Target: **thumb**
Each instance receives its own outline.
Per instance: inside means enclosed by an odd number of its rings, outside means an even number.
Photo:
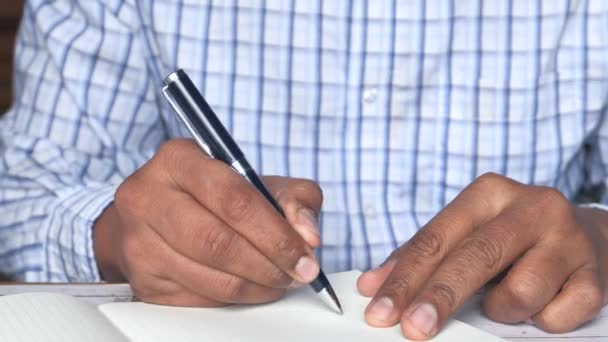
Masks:
[[[310,247],[314,248],[319,247],[321,242],[319,228],[318,215],[323,199],[322,192],[319,186],[314,182],[309,180],[274,176],[265,176],[263,179],[265,184],[283,209],[287,220],[290,224],[300,235],[307,243]]]

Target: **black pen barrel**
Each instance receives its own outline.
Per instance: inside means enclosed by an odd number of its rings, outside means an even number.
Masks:
[[[212,157],[219,159],[231,165],[237,160],[244,158],[244,154],[206,101],[200,94],[195,86],[183,70],[179,70],[165,79],[165,90],[172,98],[176,105],[183,114],[201,136],[213,154]]]

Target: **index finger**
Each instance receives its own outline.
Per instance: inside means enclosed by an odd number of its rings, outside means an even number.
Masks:
[[[266,176],[262,179],[281,207],[289,224],[299,233],[311,248],[319,247],[321,243],[321,239],[319,225],[319,213],[323,199],[322,191],[319,185],[311,180],[291,178],[275,176]]]
[[[516,183],[496,175],[490,174],[480,177],[462,192],[409,241],[391,256],[396,263],[393,269],[379,288],[366,310],[365,319],[370,325],[384,327],[393,325],[399,322],[401,314],[422,286],[440,264],[448,253],[480,225],[488,221],[498,214],[510,199],[511,190],[516,187]]]
[[[524,217],[518,214],[521,208],[511,208],[483,226],[460,244],[436,270],[419,291],[412,302],[404,312],[401,322],[403,334],[408,338],[425,339],[434,336],[438,331],[469,297],[495,275],[506,267],[519,255],[531,247],[536,237],[533,233],[524,234],[512,227],[525,227],[527,223]]]
[[[194,143],[185,145],[184,149],[196,149],[196,154],[193,150],[186,158],[182,158],[174,164],[171,175],[176,185],[196,199],[197,201],[247,240],[274,264],[299,282],[308,283],[314,280],[319,272],[319,266],[313,253],[299,234],[290,227],[288,223],[279,213],[246,179],[222,162],[205,157]]]

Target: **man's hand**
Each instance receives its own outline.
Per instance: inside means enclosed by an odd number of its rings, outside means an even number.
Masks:
[[[316,217],[322,201],[321,189],[311,181],[276,177],[265,177],[264,181],[284,209],[287,221],[240,175],[223,163],[205,156],[192,140],[179,140],[167,142],[150,161],[123,182],[117,191],[114,203],[104,211],[94,226],[94,248],[101,275],[108,281],[119,281],[126,278],[139,298],[147,302],[183,306],[218,306],[230,303],[256,303],[276,300],[289,287],[314,280],[319,272],[319,266],[311,249],[320,245]]]
[[[479,177],[409,241],[394,252],[383,266],[362,275],[358,282],[360,293],[373,298],[365,313],[366,322],[375,326],[391,326],[400,322],[403,334],[410,339],[427,339],[433,336],[473,293],[497,275],[511,266],[502,280],[488,292],[484,302],[484,310],[489,317],[498,322],[511,323],[531,320],[538,327],[549,332],[566,332],[593,318],[605,303],[608,246],[607,237],[608,215],[600,210],[575,208],[557,189],[524,185],[493,173]]]

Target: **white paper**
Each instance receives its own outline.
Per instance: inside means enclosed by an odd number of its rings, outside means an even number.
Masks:
[[[28,293],[30,294],[12,295],[0,297],[0,341],[12,341],[16,342],[25,341],[90,341],[94,342],[121,341],[128,341],[93,305],[81,301],[68,295],[56,293]]]
[[[196,308],[181,308],[138,303],[117,303],[100,305],[99,309],[132,341],[172,341],[176,342],[205,341],[231,342],[242,341],[288,341],[292,342],[331,341],[405,341],[398,326],[387,328],[373,328],[364,323],[363,312],[370,299],[358,295],[356,280],[360,273],[355,271],[330,275],[330,280],[340,299],[344,310],[344,315],[340,316],[332,311],[307,287],[292,292],[278,302],[262,305],[206,309]],[[501,341],[501,339],[461,322],[452,320],[433,341]]]

